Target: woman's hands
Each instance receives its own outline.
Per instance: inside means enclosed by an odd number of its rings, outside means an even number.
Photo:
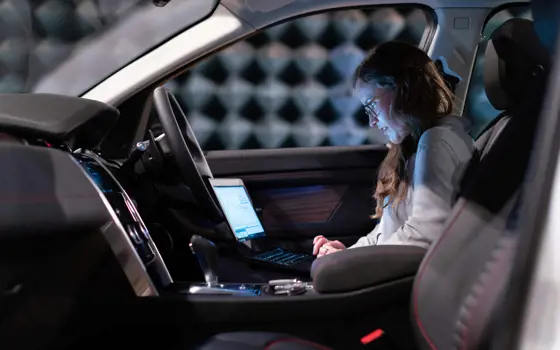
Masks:
[[[315,237],[313,242],[314,246],[313,251],[313,255],[317,255],[319,257],[337,252],[346,249],[345,245],[339,241],[330,241],[321,235]]]

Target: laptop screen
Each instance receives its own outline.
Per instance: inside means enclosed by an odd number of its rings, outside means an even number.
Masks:
[[[214,185],[213,188],[223,210],[225,216],[234,234],[239,242],[243,242],[260,237],[265,237],[264,229],[248,196],[248,193],[243,185],[227,186],[218,186]]]

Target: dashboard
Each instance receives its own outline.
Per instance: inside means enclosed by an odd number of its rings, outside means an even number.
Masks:
[[[120,230],[113,231],[107,239],[110,245],[120,245],[119,252],[115,254],[124,254],[135,257],[140,260],[142,267],[147,273],[151,281],[156,289],[161,290],[173,282],[170,274],[146,226],[142,220],[134,202],[102,159],[92,152],[85,153],[74,153],[73,156],[82,167],[107,201],[110,210],[118,222],[117,226]],[[121,244],[124,235],[130,244]],[[121,250],[133,247],[134,252]],[[139,281],[129,281],[133,284]],[[137,275],[133,279],[139,279]],[[121,239],[120,244],[116,243]],[[128,267],[123,266],[124,270]]]
[[[92,199],[95,205],[94,209],[84,206],[85,210],[99,210],[104,214],[100,221],[110,218],[99,228],[132,287],[137,295],[154,295],[173,282],[166,266],[132,200],[118,181],[119,171],[113,171],[113,163],[102,159],[97,154],[87,151],[100,145],[117,123],[121,113],[114,107],[97,101],[71,96],[52,94],[0,94],[0,125],[3,131],[9,135],[8,142],[28,146],[50,148],[67,154],[75,164],[68,163],[69,159],[58,154],[50,158],[45,156],[45,167],[55,161],[67,167],[74,166],[71,174],[82,173],[94,187],[105,208],[100,207],[97,198]],[[76,203],[76,213],[72,212],[73,198],[64,198],[64,202],[77,223],[85,219],[77,214],[88,216],[86,212],[82,212]],[[50,184],[46,179],[43,187],[56,192],[58,184]],[[67,178],[54,172],[53,178]],[[93,194],[92,187],[83,192]],[[75,193],[66,188],[64,193]],[[75,172],[79,166],[83,171]],[[80,184],[86,183],[82,177]],[[61,217],[65,218],[62,212]]]

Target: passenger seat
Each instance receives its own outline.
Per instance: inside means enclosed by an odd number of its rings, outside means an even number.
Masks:
[[[499,55],[498,50],[505,50],[499,41],[494,40],[490,40],[485,51],[484,66],[484,80],[485,90],[488,100],[496,110],[506,111],[498,116],[488,125],[480,136],[476,139],[476,147],[481,152],[480,157],[484,158],[501,132],[510,120],[510,115],[511,111],[515,111],[524,100],[524,96],[528,93],[525,86],[520,86],[516,89],[515,81],[512,81],[513,76],[507,74],[506,60]],[[539,39],[537,38],[531,38],[536,35],[533,29],[527,33],[521,31],[514,34],[520,41],[527,42],[532,39]],[[543,56],[547,55],[545,47],[543,45],[535,54],[539,56]]]
[[[459,196],[464,193],[466,187],[471,181],[482,160],[488,153],[502,132],[510,121],[511,117],[511,112],[516,110],[524,100],[524,96],[527,92],[527,87],[519,83],[519,90],[515,90],[515,74],[507,74],[506,67],[507,58],[502,57],[507,53],[500,54],[499,50],[504,51],[503,45],[497,40],[490,40],[485,50],[484,67],[484,82],[486,95],[489,101],[495,109],[503,111],[489,124],[475,141],[475,151],[461,181]],[[521,42],[530,42],[530,40],[538,39],[533,28],[527,32],[520,31],[515,33],[515,37]],[[543,45],[538,45],[539,49],[535,51],[535,56],[542,57],[542,61],[549,61],[543,57],[549,56],[546,49]],[[513,66],[507,69],[515,69]]]

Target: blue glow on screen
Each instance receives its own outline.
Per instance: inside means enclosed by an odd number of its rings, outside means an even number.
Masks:
[[[214,189],[227,220],[238,241],[242,242],[256,238],[265,236],[264,229],[248,196],[247,192],[243,186],[215,186]]]
[[[101,191],[105,193],[109,193],[114,192],[113,190],[113,186],[107,182],[98,170],[90,164],[84,163],[86,164],[83,164],[85,169],[88,173],[92,179],[101,190]]]

